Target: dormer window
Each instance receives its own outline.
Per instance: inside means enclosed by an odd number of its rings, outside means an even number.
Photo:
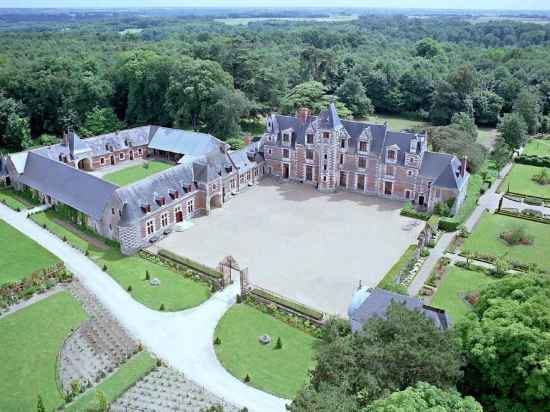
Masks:
[[[345,149],[346,145],[346,141],[345,139],[341,139],[340,142],[340,147],[341,149]]]
[[[179,198],[179,192],[176,190],[170,190],[169,193],[170,196],[173,200]]]
[[[142,204],[141,207],[143,213],[149,213],[151,212],[151,208],[150,204]]]
[[[157,202],[159,206],[164,206],[166,201],[165,202],[165,198],[164,196],[160,196],[156,198],[156,202]]]
[[[306,143],[309,144],[313,144],[314,142],[314,134],[312,133],[307,133],[306,138]]]
[[[282,142],[288,143],[289,141],[290,135],[288,133],[284,133],[283,136],[282,140],[284,141]]]
[[[388,149],[387,154],[387,159],[391,161],[395,161],[396,159],[396,151],[392,149]]]
[[[368,142],[366,141],[360,141],[359,144],[359,151],[362,152],[367,152],[368,150]]]
[[[330,139],[330,132],[323,132],[323,139],[328,140]]]

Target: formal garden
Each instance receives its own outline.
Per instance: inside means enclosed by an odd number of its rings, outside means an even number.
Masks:
[[[103,179],[119,186],[125,186],[138,181],[147,177],[165,170],[173,166],[173,165],[165,162],[153,160],[149,160],[138,165],[132,166],[103,175]]]
[[[525,269],[529,266],[538,268],[545,271],[550,271],[550,261],[547,254],[550,249],[550,228],[548,224],[500,214],[493,214],[486,212],[482,216],[472,233],[463,241],[462,254],[471,256],[478,259],[491,261],[504,256],[510,261],[511,265],[519,269]]]
[[[182,310],[197,306],[207,300],[210,295],[210,286],[205,283],[191,277],[187,277],[172,270],[165,266],[148,261],[137,255],[131,256],[122,255],[116,245],[106,243],[96,235],[61,219],[60,215],[52,210],[31,215],[31,219],[74,247],[85,253],[100,267],[112,277],[135,299],[149,308],[157,310],[175,311]]]
[[[472,306],[476,301],[480,289],[486,285],[496,280],[496,278],[480,271],[459,267],[451,264],[446,270],[437,289],[437,291],[431,300],[431,305],[445,310],[454,324],[458,322],[470,311]]]
[[[499,188],[499,192],[508,192],[541,198],[550,199],[550,179],[545,180],[540,178],[542,175],[550,173],[550,171],[546,168],[530,165],[516,163],[511,170],[502,183]]]
[[[28,277],[34,272],[54,265],[60,262],[59,259],[37,243],[0,219],[0,243],[2,247],[0,251],[0,286],[9,283],[21,280]]]
[[[525,146],[522,152],[523,155],[531,156],[535,156],[550,157],[550,139],[531,139]]]
[[[66,337],[82,323],[87,317],[79,302],[67,292],[60,292],[0,319],[0,362],[1,366],[0,371],[0,411],[28,411],[35,410],[38,394],[42,397],[46,410],[52,410],[64,404],[64,398],[57,384],[57,357]]]
[[[214,343],[217,356],[223,366],[234,376],[244,382],[256,388],[287,399],[292,399],[308,379],[308,371],[314,367],[314,359],[319,341],[316,337],[292,325],[297,320],[290,316],[288,323],[274,317],[275,308],[267,309],[274,313],[266,313],[260,309],[260,305],[241,303],[233,306],[220,321],[216,329]]]

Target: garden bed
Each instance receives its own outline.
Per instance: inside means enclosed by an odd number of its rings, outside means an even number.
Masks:
[[[505,192],[524,197],[536,197],[545,200],[550,200],[550,185],[542,185],[532,180],[532,178],[539,173],[541,169],[540,167],[516,163],[503,181],[499,188],[499,192]]]
[[[379,283],[376,287],[392,291],[397,291],[401,293],[406,292],[404,286],[400,284],[402,282],[396,283],[395,281],[397,277],[407,264],[412,261],[415,255],[417,245],[412,245],[408,246],[403,255],[399,259],[389,270],[384,277]]]

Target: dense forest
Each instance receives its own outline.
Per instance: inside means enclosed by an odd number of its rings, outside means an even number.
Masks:
[[[475,137],[467,150],[461,142],[476,125],[494,127],[498,125],[521,134],[545,131],[550,127],[547,115],[550,111],[550,25],[503,21],[476,23],[455,17],[421,18],[373,15],[346,22],[288,21],[252,22],[245,26],[228,25],[210,18],[146,17],[128,16],[73,23],[59,22],[41,23],[40,30],[18,29],[13,25],[0,36],[0,149],[12,151],[53,141],[68,127],[86,136],[147,123],[204,130],[224,139],[236,137],[252,122],[243,122],[274,110],[288,113],[303,105],[317,110],[330,99],[335,99],[341,116],[367,119],[372,113],[393,114],[426,120],[441,126],[452,124],[457,127],[433,129],[434,149],[468,153],[473,160],[482,158],[482,148],[475,146]],[[513,150],[515,136],[506,141]]]

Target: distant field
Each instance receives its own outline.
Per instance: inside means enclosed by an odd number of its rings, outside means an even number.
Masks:
[[[281,21],[297,22],[302,21],[334,22],[343,22],[356,20],[358,17],[358,15],[336,15],[338,16],[320,17],[295,17],[297,18],[289,17],[267,17],[245,18],[235,18],[215,19],[215,21],[229,25],[247,25],[254,22]]]
[[[546,24],[550,23],[550,19],[540,18],[533,18],[514,16],[481,16],[470,19],[469,22],[477,24],[482,23],[504,21],[513,21],[525,23]]]

